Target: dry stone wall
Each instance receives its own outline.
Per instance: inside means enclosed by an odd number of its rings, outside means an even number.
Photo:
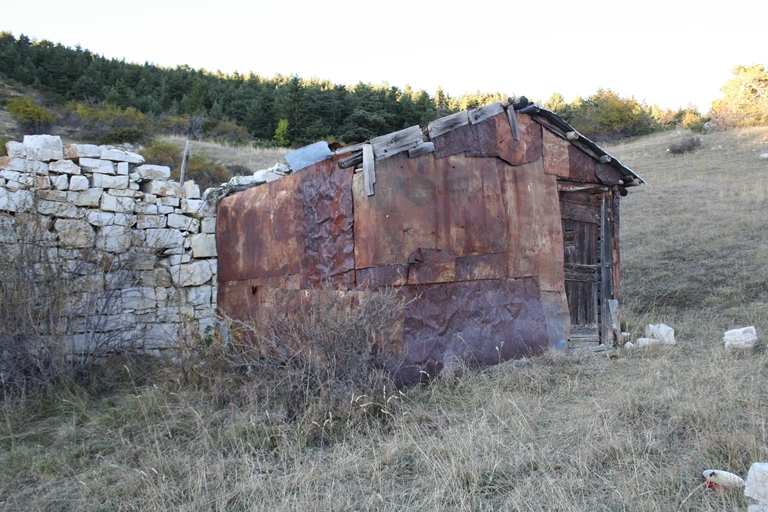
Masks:
[[[170,168],[145,163],[141,155],[123,148],[82,144],[64,144],[56,135],[25,136],[23,142],[6,143],[8,157],[0,157],[0,242],[6,250],[32,239],[45,245],[44,255],[62,274],[62,283],[72,306],[60,327],[70,349],[76,352],[126,348],[141,352],[157,353],[175,346],[182,332],[202,332],[214,322],[217,291],[217,264],[215,203],[202,198],[198,185],[190,181],[182,185],[170,180]]]

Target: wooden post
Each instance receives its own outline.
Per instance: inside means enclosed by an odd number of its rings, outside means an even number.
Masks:
[[[185,177],[188,161],[190,155],[191,149],[191,142],[187,139],[183,157],[180,173],[180,180],[179,182],[182,186],[184,183]]]

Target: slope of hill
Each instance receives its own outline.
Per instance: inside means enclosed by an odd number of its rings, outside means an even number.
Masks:
[[[678,345],[598,354],[554,354],[477,371],[454,367],[429,386],[388,394],[382,410],[349,418],[314,414],[289,419],[260,401],[241,373],[229,370],[212,356],[207,367],[164,367],[142,380],[136,369],[113,368],[106,392],[73,387],[18,406],[4,404],[0,429],[0,499],[9,510],[150,510],[617,510],[746,510],[749,503],[740,490],[709,490],[700,484],[702,469],[723,469],[745,476],[751,463],[768,459],[768,357],[763,344],[755,351],[729,355],[722,348],[722,332],[731,327],[755,324],[761,337],[768,326],[768,252],[765,172],[768,162],[758,156],[768,151],[768,128],[703,135],[701,149],[676,157],[666,153],[670,143],[687,134],[666,132],[612,146],[609,150],[649,181],[622,200],[623,316],[635,337],[644,322],[666,322],[678,331]],[[354,405],[378,400],[374,397],[349,397]]]

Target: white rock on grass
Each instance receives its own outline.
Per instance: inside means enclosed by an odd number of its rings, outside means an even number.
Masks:
[[[754,326],[750,326],[729,330],[724,333],[723,341],[726,349],[750,349],[754,347],[757,341],[757,333]]]
[[[762,502],[768,501],[768,463],[754,463],[750,468],[747,476],[744,494],[746,496]]]
[[[659,340],[662,344],[673,345],[676,343],[674,332],[674,329],[662,323],[660,324],[649,324],[644,327],[644,337]]]

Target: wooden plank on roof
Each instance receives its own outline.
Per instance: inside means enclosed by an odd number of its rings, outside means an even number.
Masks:
[[[339,160],[339,167],[343,169],[346,168],[353,167],[363,162],[363,158],[362,151],[362,145],[360,150],[359,149],[350,156],[343,159]]]
[[[500,101],[489,105],[475,109],[469,111],[468,116],[471,124],[476,124],[502,113],[505,110]]]
[[[438,136],[469,124],[469,116],[467,111],[462,111],[433,121],[428,124],[428,130],[430,138],[434,138]]]
[[[409,157],[411,158],[426,154],[435,151],[435,146],[433,142],[424,142],[416,147],[409,150],[408,153]]]
[[[362,149],[363,161],[363,172],[365,183],[366,196],[370,196],[374,195],[375,173],[374,152],[371,144],[365,144]]]
[[[519,131],[518,126],[516,114],[514,108],[507,108],[506,110],[508,118],[512,132],[514,140],[519,141],[520,139]]]
[[[365,143],[359,143],[354,145],[346,146],[342,147],[335,150],[335,154],[338,155],[355,152],[359,152],[362,148]]]
[[[374,138],[370,141],[375,157],[380,160],[393,156],[401,152],[406,151],[419,145],[423,142],[421,128],[417,125],[389,134]]]

